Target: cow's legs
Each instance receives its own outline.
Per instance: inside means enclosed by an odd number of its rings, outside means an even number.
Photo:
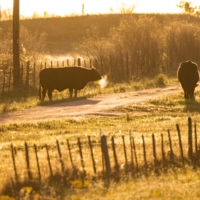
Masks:
[[[73,92],[73,88],[69,88],[70,96],[70,98],[72,98]]]
[[[44,101],[46,95],[47,89],[46,88],[42,88],[42,101]]]
[[[188,89],[186,85],[185,87],[185,85],[181,83],[182,87],[184,91],[184,98],[187,99],[189,98]]]
[[[189,89],[189,97],[190,99],[194,99],[194,93],[195,87],[193,87]]]
[[[53,90],[52,89],[48,89],[48,94],[49,100],[52,100],[52,94]]]

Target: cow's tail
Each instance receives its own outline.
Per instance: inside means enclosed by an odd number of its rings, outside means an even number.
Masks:
[[[39,94],[39,100],[41,100],[41,85],[39,83],[39,91],[38,96]]]

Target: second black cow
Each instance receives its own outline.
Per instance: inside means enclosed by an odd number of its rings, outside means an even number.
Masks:
[[[82,89],[90,82],[96,81],[101,79],[101,77],[95,68],[88,69],[81,67],[73,66],[73,67],[53,68],[47,68],[40,71],[39,78],[40,83],[39,90],[39,98],[40,100],[44,100],[46,94],[48,91],[48,96],[51,101],[52,99],[52,94],[53,90],[57,90],[60,92],[66,89],[69,89],[70,95],[71,98],[73,95],[73,90],[75,90],[75,97],[77,97],[77,91]],[[42,87],[42,92],[41,90]]]
[[[185,99],[194,99],[194,95],[195,87],[198,86],[197,82],[199,81],[199,77],[198,66],[196,63],[189,60],[187,61],[181,62],[178,69],[177,73],[178,77],[178,81],[179,80],[184,91],[184,95]]]

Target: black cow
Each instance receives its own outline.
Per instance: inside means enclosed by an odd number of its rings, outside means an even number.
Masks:
[[[180,63],[177,73],[178,77],[178,79],[180,82],[184,91],[184,95],[185,99],[194,99],[194,95],[195,87],[198,86],[197,82],[199,81],[199,77],[198,66],[196,63],[189,60],[190,61],[185,61]]]
[[[39,98],[40,100],[44,100],[47,90],[48,92],[48,96],[51,101],[52,99],[52,94],[53,90],[57,90],[60,92],[68,88],[70,93],[71,98],[73,94],[73,90],[75,90],[75,97],[77,97],[77,91],[83,89],[89,82],[96,81],[101,79],[101,77],[95,68],[88,69],[81,67],[73,66],[73,67],[53,68],[47,68],[40,71],[39,78],[40,83],[39,90]],[[42,88],[42,93],[41,90],[41,86]]]

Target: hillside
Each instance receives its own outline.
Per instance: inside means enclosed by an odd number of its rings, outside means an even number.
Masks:
[[[33,33],[36,31],[40,32],[44,32],[48,35],[47,39],[46,50],[51,54],[66,54],[72,50],[72,44],[78,43],[82,38],[86,36],[86,31],[92,26],[98,26],[99,30],[100,36],[106,36],[112,26],[118,26],[122,17],[126,17],[128,15],[116,14],[108,14],[106,15],[93,15],[77,16],[48,18],[24,19],[20,21],[21,26],[23,26]],[[172,22],[174,20],[182,21],[193,22],[199,22],[199,17],[193,15],[159,14],[132,14],[132,16],[137,18],[142,15],[145,15],[149,17],[155,17],[159,20],[161,24],[168,21]],[[12,21],[0,21],[0,28],[7,30],[12,28]]]
[[[78,16],[61,18],[55,17],[57,18],[49,18],[29,19],[21,20],[20,25],[25,27],[32,32],[38,31],[39,32],[44,32],[48,34],[46,47],[48,52],[52,54],[62,54],[71,51],[72,45],[78,43],[82,38],[86,36],[86,30],[95,25],[99,27],[100,35],[106,36],[112,26],[118,26],[121,16],[122,15],[88,15],[84,16]],[[0,28],[7,29],[12,29],[12,21],[2,21],[0,24]]]

